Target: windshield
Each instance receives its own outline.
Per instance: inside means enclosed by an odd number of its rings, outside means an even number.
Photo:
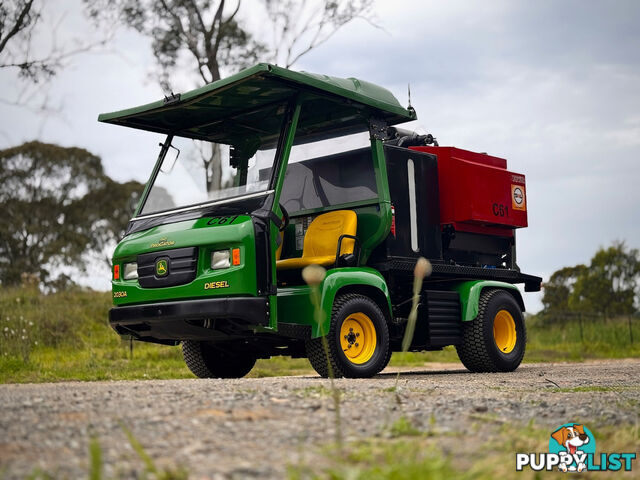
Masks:
[[[221,121],[214,137],[216,141],[197,140],[175,136],[158,172],[152,184],[140,215],[147,215],[160,212],[237,198],[252,194],[268,192],[271,173],[275,160],[276,149],[285,109],[284,105],[255,111]]]

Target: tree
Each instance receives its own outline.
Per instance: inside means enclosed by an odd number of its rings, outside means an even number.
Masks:
[[[83,201],[92,207],[87,212],[87,219],[91,226],[92,243],[90,244],[108,265],[111,266],[111,256],[113,248],[122,238],[126,227],[134,213],[143,191],[144,185],[136,181],[129,181],[122,184],[103,174],[101,181],[101,186],[93,191],[88,191]]]
[[[184,60],[190,63],[189,69],[200,82],[207,84],[221,79],[221,71],[229,74],[253,64],[262,59],[290,67],[302,57],[326,41],[340,29],[357,17],[371,22],[370,10],[373,0],[265,0],[249,3],[203,0],[85,0],[90,15],[99,22],[111,25],[118,22],[151,38],[154,57],[159,68],[159,82],[167,93],[172,92],[169,77]],[[207,172],[207,185],[209,189],[219,189],[222,181],[221,157],[219,148],[214,147],[202,156]],[[247,22],[240,19],[242,6],[256,16],[262,16],[263,32],[252,32]]]
[[[48,96],[48,81],[67,65],[68,61],[76,55],[93,50],[97,47],[106,44],[110,38],[110,33],[94,41],[85,39],[61,39],[57,31],[65,14],[57,8],[46,5],[42,0],[14,0],[7,2],[0,2],[0,69],[14,71],[20,82],[19,91],[12,94],[11,98],[0,98],[1,103],[13,106],[26,107],[41,113],[50,113],[56,110],[51,107]],[[46,48],[34,40],[46,33],[51,38]]]
[[[571,267],[565,267],[553,273],[549,279],[549,281],[544,283],[544,294],[542,300],[545,312],[565,312],[570,310],[569,303],[569,298],[572,292],[574,284],[577,280],[588,268],[584,265],[579,265]]]
[[[340,29],[358,17],[370,22],[372,0],[264,0],[250,4],[252,14],[264,17],[261,22],[270,33],[269,38],[265,40],[256,37],[267,37],[267,32],[251,32],[250,27],[239,19],[243,1],[234,2],[202,0],[85,0],[90,16],[100,22],[119,22],[151,38],[153,53],[160,70],[159,81],[167,93],[171,90],[168,77],[177,67],[179,58],[184,55],[191,59],[192,70],[205,85],[221,78],[221,70],[231,73],[255,63],[260,58],[290,67],[303,56],[326,41]]]
[[[34,0],[18,0],[10,6],[4,3],[0,4],[0,68],[17,68],[21,76],[36,80],[42,75],[49,76],[55,74],[55,66],[46,59],[40,60],[32,60],[29,55],[32,33],[40,17],[40,13],[36,11],[33,5]]]
[[[23,275],[36,275],[46,283],[56,280],[53,272],[63,266],[75,266],[82,270],[87,252],[94,251],[101,252],[121,235],[133,211],[133,206],[142,191],[142,185],[136,182],[121,184],[114,181],[104,174],[100,158],[81,148],[68,148],[37,142],[31,142],[0,151],[0,206],[2,213],[0,217],[0,281],[4,285],[19,284]]]
[[[600,248],[591,260],[590,266],[577,279],[569,299],[569,305],[573,310],[598,312],[607,315],[621,315],[633,313],[636,309],[637,288],[640,275],[640,254],[638,249],[629,249],[624,242],[618,241],[606,249]]]
[[[277,64],[281,64],[288,68],[293,65],[302,57],[331,38],[336,32],[356,18],[360,18],[377,28],[370,13],[372,2],[368,0],[352,1],[321,1],[311,2],[307,0],[266,0],[265,2],[272,34],[271,49],[271,61]]]
[[[553,273],[544,286],[543,304],[545,313],[556,313],[570,311],[576,312],[599,313],[607,315],[622,315],[634,313],[638,309],[639,297],[638,284],[640,280],[640,252],[636,249],[629,249],[624,242],[619,241],[607,248],[600,248],[592,258],[588,267],[584,265],[563,268]]]

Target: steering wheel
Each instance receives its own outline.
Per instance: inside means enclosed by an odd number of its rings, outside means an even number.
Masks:
[[[288,213],[284,206],[280,203],[279,202],[279,206],[282,212],[283,216],[283,222],[279,229],[279,231],[283,231],[289,226],[290,222],[290,218]]]

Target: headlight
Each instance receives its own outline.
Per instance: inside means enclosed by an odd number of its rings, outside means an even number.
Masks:
[[[230,250],[222,250],[220,251],[215,251],[211,253],[211,269],[221,269],[230,267]]]
[[[136,262],[131,262],[133,263],[126,263],[124,266],[124,272],[123,279],[125,280],[138,279],[137,264]]]

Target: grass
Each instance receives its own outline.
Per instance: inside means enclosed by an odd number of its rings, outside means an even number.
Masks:
[[[333,393],[331,389],[323,385],[319,385],[317,386],[312,386],[306,387],[302,389],[296,389],[295,392],[299,394],[303,397],[330,397]]]
[[[19,382],[42,382],[72,380],[82,381],[152,379],[195,378],[184,363],[180,347],[167,346],[138,342],[123,341],[108,325],[108,311],[111,306],[110,293],[79,290],[43,295],[32,289],[1,289],[0,294],[0,383]],[[249,376],[256,377],[312,373],[308,360],[279,357],[268,360],[259,360]]]
[[[316,375],[309,362],[306,358],[295,358],[281,356],[268,359],[260,359],[247,377],[257,378],[277,376],[296,375]]]
[[[568,393],[587,392],[620,392],[632,390],[639,390],[640,386],[599,386],[579,386],[581,387],[565,388],[553,388],[549,391],[556,392]]]
[[[188,470],[182,467],[174,468],[162,468],[158,467],[139,441],[133,434],[130,429],[123,425],[121,425],[129,443],[138,456],[143,468],[137,468],[136,478],[144,479],[165,480],[187,480],[189,476]],[[88,453],[88,480],[106,480],[107,478],[104,473],[104,459],[103,450],[97,437],[91,436],[89,440]],[[31,480],[47,480],[59,478],[56,472],[46,472],[36,468],[27,478]],[[115,480],[123,478],[130,478],[132,471],[125,474],[117,474],[111,478]]]
[[[153,379],[194,378],[183,362],[180,348],[135,342],[131,352],[129,342],[121,340],[110,328],[107,321],[111,300],[110,293],[76,290],[44,295],[33,289],[0,289],[0,383],[23,382]],[[579,361],[601,358],[640,357],[640,320],[634,318],[633,331],[635,343],[630,345],[627,318],[583,322],[583,336],[581,341],[579,323],[575,320],[545,325],[535,316],[528,320],[528,343],[525,361]],[[276,357],[268,360],[259,360],[249,376],[254,377],[314,374],[307,360],[284,357]],[[447,347],[442,351],[415,353],[394,353],[390,365],[397,367],[421,367],[433,362],[458,362],[455,347]]]
[[[393,354],[389,365],[396,367],[413,367],[424,366],[432,362],[458,362],[459,360],[454,346],[449,346],[440,351],[416,352],[397,352]]]
[[[581,333],[581,322],[576,318],[569,319],[552,323],[544,322],[539,316],[531,316],[527,321],[528,340],[525,361],[534,362],[563,361],[580,361],[595,359],[635,358],[640,357],[640,319],[636,317],[632,319],[632,330],[634,343],[631,343],[629,328],[629,319],[625,317],[606,319],[597,317],[582,321],[582,337]]]
[[[299,463],[288,465],[288,479],[293,480],[319,479],[338,480],[398,480],[423,479],[443,480],[451,478],[489,480],[496,478],[533,479],[542,475],[527,468],[521,472],[515,472],[515,452],[547,452],[550,429],[535,424],[533,420],[525,424],[518,422],[495,422],[490,416],[474,418],[474,423],[465,431],[438,430],[436,421],[432,419],[425,431],[417,427],[406,416],[401,416],[386,429],[387,435],[363,438],[347,442],[338,450],[335,445],[326,445],[314,451],[314,455]],[[599,450],[606,452],[637,452],[640,448],[640,426],[636,424],[611,425],[596,429],[590,425],[594,419],[587,423],[595,437]],[[153,478],[161,480],[185,480],[190,477],[188,469],[183,467],[163,468],[157,465],[127,426],[122,426],[129,443],[139,458],[138,478]],[[88,464],[88,479],[101,480],[105,477],[103,470],[104,456],[98,438],[92,436],[89,441]],[[35,471],[29,478],[36,479],[57,478],[54,472]],[[633,478],[634,472],[620,472],[615,476]],[[598,475],[585,473],[580,477],[593,478]],[[117,474],[114,478],[128,478],[130,471],[123,477]],[[469,431],[476,432],[470,437]]]
[[[182,362],[180,349],[135,342],[131,351],[129,342],[121,340],[109,327],[107,321],[111,301],[109,293],[77,290],[47,295],[28,289],[5,289],[0,292],[0,382],[35,382],[69,380],[113,380],[155,378],[187,378],[192,376]]]
[[[424,479],[473,479],[488,480],[496,478],[533,479],[551,474],[547,472],[539,473],[526,468],[521,472],[515,471],[515,452],[548,452],[550,429],[537,425],[532,421],[526,424],[518,422],[496,422],[489,419],[476,419],[467,431],[441,431],[430,426],[427,432],[421,431],[410,423],[405,417],[401,417],[389,429],[394,433],[389,437],[378,437],[362,439],[347,443],[341,453],[328,446],[320,458],[314,458],[306,463],[289,466],[289,480],[318,479],[340,480],[345,479],[390,479],[399,480],[419,478]],[[599,451],[612,452],[637,452],[640,447],[640,430],[635,423],[606,427],[596,430],[590,428],[595,436]],[[616,473],[616,477],[634,478],[635,472]],[[586,473],[581,476],[590,479],[601,475]],[[478,431],[473,435],[469,435],[469,431]]]
[[[412,423],[407,417],[401,416],[389,427],[389,432],[392,437],[413,436],[418,436],[422,434]]]
[[[316,462],[312,465],[289,465],[288,474],[290,480],[316,479],[347,480],[374,480],[391,479],[395,480],[432,479],[446,479],[459,477],[461,473],[454,468],[450,458],[446,456],[431,442],[425,442],[424,439],[412,437],[411,439],[404,438],[379,440],[375,439],[367,439],[347,444],[341,455],[327,452],[323,461]]]

